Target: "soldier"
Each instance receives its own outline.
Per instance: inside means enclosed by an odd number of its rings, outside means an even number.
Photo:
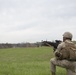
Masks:
[[[74,61],[70,61],[65,59],[61,60],[58,59],[59,55],[59,51],[63,48],[65,47],[65,41],[69,43],[74,43],[72,41],[72,37],[73,37],[71,33],[69,32],[65,32],[63,35],[63,42],[62,43],[58,45],[57,50],[55,52],[55,57],[50,60],[50,66],[51,64],[50,68],[51,66],[51,71],[52,75],[57,75],[55,74],[56,70],[56,66],[59,66],[65,68],[67,71],[67,75],[76,75],[76,62]]]

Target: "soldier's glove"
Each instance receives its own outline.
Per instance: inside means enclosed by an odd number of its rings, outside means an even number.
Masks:
[[[62,53],[56,52],[55,55],[57,59],[62,60]]]
[[[57,52],[55,54],[56,57],[61,57],[61,53]]]

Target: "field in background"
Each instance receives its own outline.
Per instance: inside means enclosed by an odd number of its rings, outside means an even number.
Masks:
[[[51,75],[50,72],[50,60],[53,56],[53,52],[52,48],[48,47],[38,47],[34,48],[14,48],[4,49],[0,49],[0,75]],[[57,67],[57,75],[65,75],[65,70],[63,68]]]

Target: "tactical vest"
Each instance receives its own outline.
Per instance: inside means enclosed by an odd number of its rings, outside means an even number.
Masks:
[[[74,43],[71,43],[65,42],[65,47],[61,49],[59,53],[60,53],[59,59],[66,59],[72,61],[76,61],[76,47]]]

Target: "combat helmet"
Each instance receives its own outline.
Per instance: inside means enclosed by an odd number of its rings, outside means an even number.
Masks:
[[[72,39],[73,36],[72,33],[68,32],[65,32],[63,35],[63,37]]]

